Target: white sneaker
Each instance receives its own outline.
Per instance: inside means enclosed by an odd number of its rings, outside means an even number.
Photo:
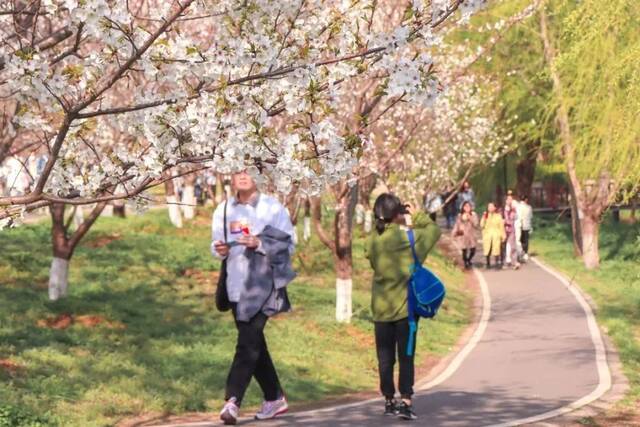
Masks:
[[[255,419],[260,420],[265,420],[274,418],[279,415],[286,413],[288,410],[288,404],[286,399],[283,395],[280,399],[272,401],[264,401],[260,410],[255,416]]]
[[[530,260],[529,259],[529,255],[525,253],[523,256],[523,260],[526,261]]]
[[[231,397],[225,404],[220,414],[220,418],[224,423],[224,425],[236,425],[239,411],[239,408],[235,401],[237,401],[235,397]]]

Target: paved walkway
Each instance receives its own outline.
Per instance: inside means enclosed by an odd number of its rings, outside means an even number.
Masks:
[[[485,271],[475,270],[483,289],[484,305],[483,317],[470,343],[462,350],[449,369],[415,396],[414,405],[419,418],[417,424],[435,427],[519,425],[568,411],[571,405],[579,406],[593,400],[609,388],[609,374],[600,337],[587,305],[575,291],[569,289],[561,279],[532,260],[520,270]],[[377,399],[329,409],[290,414],[272,422],[260,422],[259,426],[372,426],[407,425],[407,422],[381,417],[381,401]],[[218,425],[218,422],[190,424],[202,426]],[[241,425],[254,424],[250,419],[242,420]]]

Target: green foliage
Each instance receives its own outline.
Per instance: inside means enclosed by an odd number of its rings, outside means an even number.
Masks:
[[[526,19],[507,30],[491,30],[477,31],[484,26],[494,26],[499,22],[515,15],[532,2],[526,0],[509,0],[501,2],[497,2],[485,12],[480,14],[473,20],[474,26],[469,30],[461,34],[471,53],[479,47],[490,45],[492,37],[500,37],[499,41],[477,63],[475,68],[490,75],[501,86],[499,100],[503,125],[512,135],[512,142],[516,148],[525,146],[530,141],[547,140],[553,138],[554,131],[549,125],[548,104],[551,98],[551,84],[545,69],[542,43],[538,35],[537,20],[535,15]]]
[[[3,256],[0,260],[0,360],[16,365],[14,371],[0,367],[0,402],[11,408],[6,415],[14,424],[21,414],[34,414],[29,420],[49,420],[67,426],[109,426],[136,415],[220,410],[227,371],[233,355],[236,330],[229,314],[216,312],[212,299],[219,263],[210,256],[210,212],[203,212],[181,230],[171,226],[165,211],[151,211],[137,218],[100,218],[77,250],[70,267],[70,295],[65,301],[47,301],[47,269],[51,257],[47,223],[3,231],[0,235]],[[308,243],[300,243],[295,255],[295,268],[299,275],[289,288],[294,311],[271,320],[266,333],[285,388],[293,404],[376,388],[377,376],[370,308],[370,269],[364,257],[364,237],[357,230],[354,245],[354,318],[350,326],[335,323],[335,279],[331,255],[315,237]],[[450,285],[447,303],[437,320],[420,329],[417,354],[421,357],[447,354],[470,319],[470,298],[459,270],[437,253],[429,261]],[[43,326],[41,322],[73,314],[76,322],[61,330]],[[250,409],[262,402],[258,387],[252,384],[244,403]],[[92,326],[82,322],[82,317],[104,320]]]
[[[2,404],[0,407],[0,427],[53,427],[59,424],[53,420],[53,419],[47,416],[38,415],[34,415],[23,409],[12,405]]]
[[[556,26],[559,47],[558,68],[564,87],[564,103],[568,106],[578,163],[578,171],[583,178],[597,178],[606,171],[621,187],[631,185],[630,191],[640,185],[640,65],[640,32],[637,27],[640,20],[640,3],[635,0],[615,0],[604,2],[597,0],[584,0],[579,2],[563,2],[554,5],[553,11],[564,18]]]

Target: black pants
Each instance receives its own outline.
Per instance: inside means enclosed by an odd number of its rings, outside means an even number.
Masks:
[[[523,252],[528,255],[529,249],[529,238],[530,230],[522,230],[521,235],[521,241]]]
[[[472,260],[475,255],[476,251],[476,250],[475,246],[474,248],[462,249],[462,255],[465,265],[473,263],[472,262]]]
[[[407,347],[409,336],[409,323],[407,318],[393,322],[375,322],[375,330],[376,348],[378,360],[381,393],[387,398],[394,398],[396,390],[394,384],[394,367],[396,360],[396,352],[399,360],[399,390],[402,398],[410,399],[413,394],[414,374],[414,366],[415,340],[412,356],[407,356]]]
[[[271,401],[276,400],[282,396],[282,391],[278,376],[267,348],[264,330],[268,317],[262,313],[259,313],[248,322],[235,321],[238,332],[237,344],[234,359],[227,378],[225,400],[235,397],[239,406],[249,385],[252,377],[256,379],[263,392],[265,400]],[[234,316],[235,320],[235,307],[233,307]]]

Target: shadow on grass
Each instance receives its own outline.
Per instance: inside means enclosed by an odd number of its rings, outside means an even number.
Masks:
[[[223,397],[224,384],[235,346],[236,331],[230,315],[216,312],[213,306],[212,281],[205,281],[220,265],[210,256],[208,228],[193,229],[185,236],[168,227],[168,222],[153,216],[127,220],[101,219],[77,250],[71,263],[69,297],[56,303],[47,300],[46,286],[50,257],[50,235],[46,224],[27,227],[0,233],[0,359],[10,359],[21,367],[17,375],[0,369],[0,401],[26,408],[35,413],[51,412],[60,418],[62,425],[111,425],[119,419],[144,412],[171,413],[212,410]],[[343,379],[356,375],[361,364],[357,344],[346,342],[344,352],[338,343],[344,339],[343,332],[333,326],[332,309],[334,301],[332,288],[319,289],[298,284],[292,292],[295,306],[298,301],[306,318],[287,317],[268,327],[268,333],[278,349],[276,363],[285,387],[295,401],[311,400],[361,389],[366,382]],[[89,328],[75,322],[64,330],[38,326],[38,322],[64,314],[98,316],[124,328],[110,327],[107,323]],[[344,358],[334,367],[314,368],[306,358],[310,350],[322,348],[324,343]],[[263,398],[253,384],[245,400],[247,405],[257,405]],[[368,319],[368,305],[360,295],[355,306],[361,319]],[[203,282],[192,279],[188,271],[201,271]],[[303,325],[316,321],[322,326],[308,331]]]

